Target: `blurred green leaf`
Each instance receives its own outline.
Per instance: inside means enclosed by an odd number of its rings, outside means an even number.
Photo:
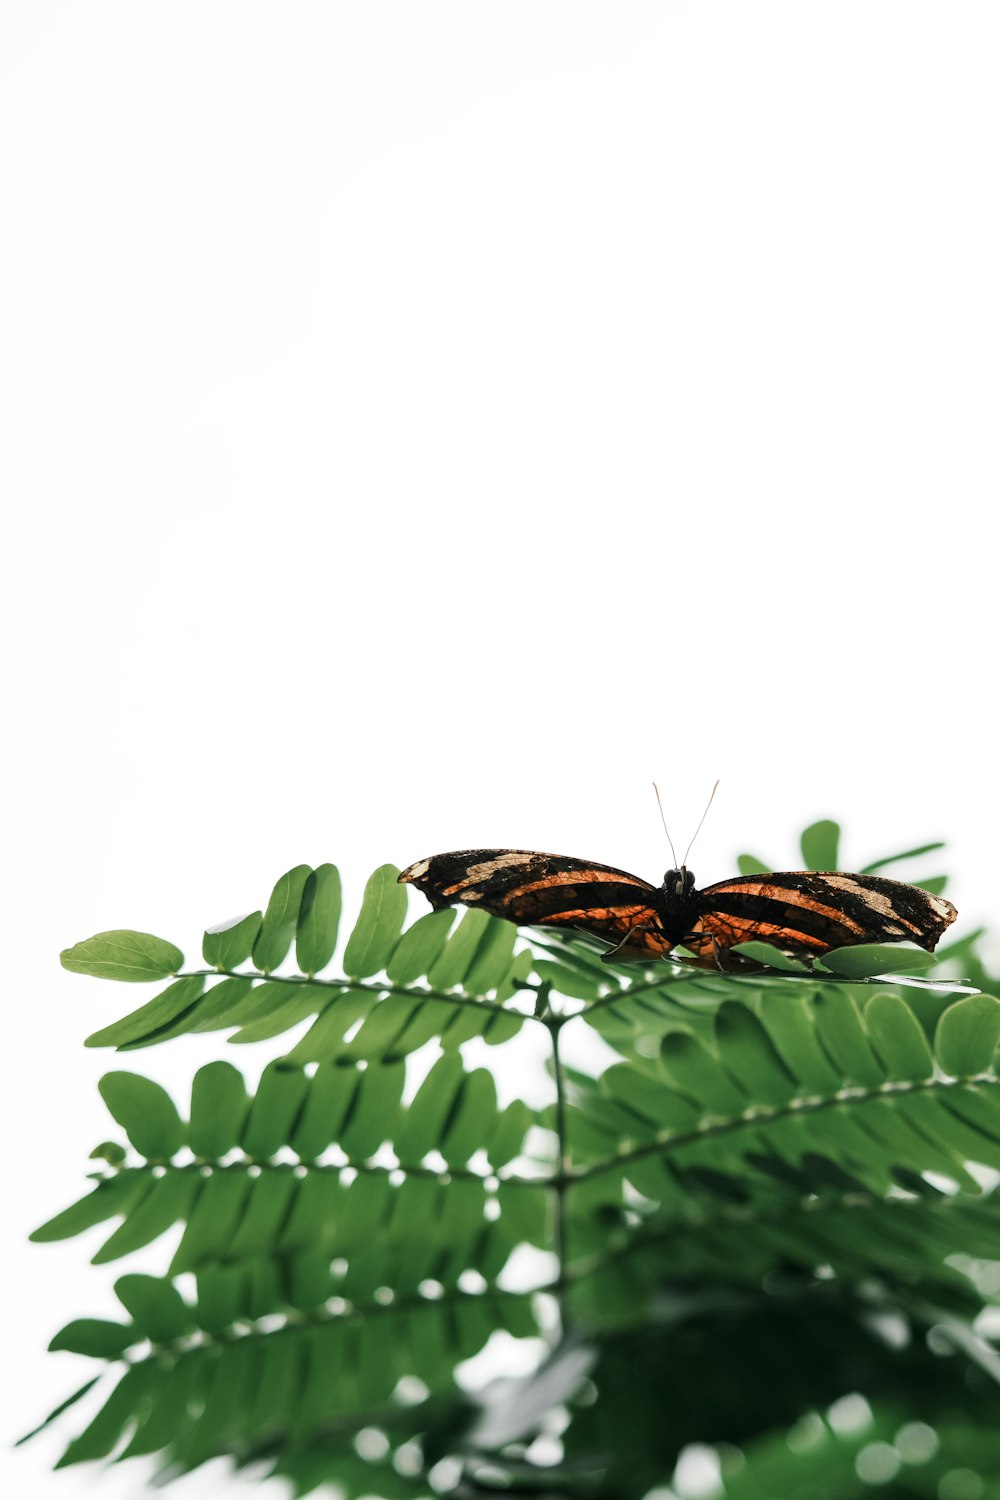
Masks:
[[[104,1075],[99,1083],[100,1092],[112,1116],[125,1130],[136,1150],[148,1159],[168,1159],[178,1151],[185,1141],[185,1130],[172,1099],[161,1086],[139,1075],[126,1072],[112,1072]]]
[[[354,979],[366,978],[376,974],[385,968],[399,938],[407,906],[406,888],[398,884],[398,870],[394,865],[387,864],[380,867],[370,876],[365,889],[361,910],[344,952],[343,965],[345,974]]]
[[[801,849],[807,870],[834,871],[838,870],[840,830],[839,824],[828,819],[815,822],[804,830],[801,836]]]
[[[992,996],[982,994],[957,1001],[946,1009],[941,1016],[936,1029],[934,1046],[937,1059],[945,1073],[958,1078],[986,1073],[993,1065],[1000,1039],[1000,1001]]]

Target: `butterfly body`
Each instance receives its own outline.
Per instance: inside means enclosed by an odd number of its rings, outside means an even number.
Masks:
[[[951,903],[914,886],[875,875],[804,871],[736,877],[698,890],[692,872],[683,867],[667,871],[659,888],[624,871],[592,862],[525,850],[483,849],[450,852],[411,864],[398,878],[421,889],[436,909],[462,902],[523,925],[577,929],[612,943],[606,958],[648,961],[682,946],[700,963],[725,968],[728,950],[748,940],[763,940],[799,956],[819,955],[833,948],[862,943],[911,941],[931,951],[957,914]]]

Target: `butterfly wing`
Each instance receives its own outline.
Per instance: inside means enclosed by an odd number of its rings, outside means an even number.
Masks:
[[[831,872],[788,872],[740,877],[715,884],[698,893],[699,915],[685,944],[701,958],[711,959],[718,951],[749,940],[761,940],[792,952],[817,955],[834,948],[867,943],[911,941],[931,951],[958,913],[950,902],[914,886],[878,876]]]
[[[444,853],[416,862],[401,873],[399,881],[417,886],[436,909],[458,903],[480,908],[518,924],[579,929],[617,944],[615,958],[659,958],[671,949],[659,914],[657,888],[626,872],[584,860],[530,851],[501,849],[479,849]]]

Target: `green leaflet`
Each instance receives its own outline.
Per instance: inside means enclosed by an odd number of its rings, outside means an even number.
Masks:
[[[128,1275],[119,1278],[115,1285],[116,1295],[132,1319],[135,1339],[147,1338],[156,1343],[168,1343],[190,1332],[194,1325],[190,1310],[178,1291],[170,1282],[146,1275]]]
[[[181,1017],[191,1012],[204,991],[205,980],[202,975],[179,978],[152,1001],[132,1012],[117,1022],[90,1035],[84,1043],[89,1047],[112,1046],[124,1048],[155,1037],[156,1033]]]
[[[1000,1000],[984,994],[959,1000],[944,1011],[938,1023],[935,1035],[934,1048],[937,1059],[944,1072],[955,1077],[966,1077],[984,1073],[992,1067],[1000,1038]]]
[[[184,1125],[170,1097],[161,1086],[139,1075],[126,1072],[104,1074],[99,1084],[101,1094],[112,1116],[125,1130],[137,1151],[148,1159],[170,1159],[186,1140]]]
[[[64,1350],[97,1358],[112,1359],[121,1355],[134,1341],[134,1333],[130,1326],[107,1320],[90,1318],[73,1320],[53,1337],[48,1346],[50,1351]]]
[[[339,871],[333,864],[323,864],[311,872],[304,886],[298,920],[296,939],[296,952],[298,964],[304,974],[311,975],[323,969],[330,961],[336,946],[341,910],[342,895]]]
[[[60,956],[63,967],[73,972],[128,982],[144,982],[164,978],[178,970],[184,962],[184,955],[175,945],[150,934],[126,930],[113,930],[97,934],[63,951]]]
[[[840,825],[828,818],[814,823],[805,829],[801,836],[801,847],[803,859],[807,869],[819,871],[836,871],[839,867],[839,851]]]
[[[387,863],[376,870],[366,884],[361,910],[346,946],[343,959],[344,972],[353,979],[368,978],[384,970],[399,937],[406,911],[407,900],[405,887],[398,884],[398,868]]]
[[[192,1086],[189,1134],[191,1148],[196,1157],[212,1160],[218,1159],[239,1144],[248,1108],[248,1102],[242,1075],[230,1064],[220,1061],[207,1064],[196,1072]]]
[[[263,915],[259,910],[248,915],[226,922],[206,930],[203,936],[202,951],[205,962],[218,970],[230,970],[250,958],[261,930]]]
[[[252,952],[255,968],[266,973],[276,968],[286,956],[294,936],[306,881],[312,872],[307,865],[298,865],[279,878],[273,890],[264,915],[260,930],[253,944]]]

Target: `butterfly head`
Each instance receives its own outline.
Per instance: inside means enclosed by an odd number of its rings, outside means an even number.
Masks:
[[[681,868],[668,870],[664,875],[663,888],[668,897],[676,901],[683,900],[693,891],[695,884],[694,874],[683,866]]]

